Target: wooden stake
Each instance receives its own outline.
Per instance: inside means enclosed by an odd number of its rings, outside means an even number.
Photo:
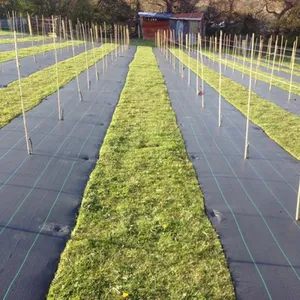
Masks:
[[[76,77],[77,87],[79,99],[79,101],[83,101],[82,93],[81,93],[79,81],[78,72],[77,63],[76,59],[75,48],[73,36],[72,26],[72,22],[73,21],[69,20],[69,24],[70,32],[71,33],[70,36],[72,43],[72,47],[73,57],[75,73]],[[64,23],[63,24],[64,26]]]
[[[252,34],[251,45],[251,54],[250,73],[249,79],[248,98],[247,119],[246,126],[245,148],[244,155],[244,157],[245,161],[248,157],[249,153],[249,128],[250,110],[251,99],[252,87],[252,81],[253,63],[254,44],[254,33]]]
[[[222,56],[222,30],[220,33],[219,54],[219,101],[218,118],[218,126],[221,127],[222,125],[222,98],[221,94],[222,84],[222,64],[221,60]]]
[[[63,120],[63,113],[61,107],[60,93],[59,82],[58,65],[57,50],[56,46],[55,29],[56,25],[55,27],[56,19],[54,23],[54,18],[52,14],[53,33],[53,41],[54,53],[55,59],[56,77],[57,88],[58,102],[58,118],[59,120]]]
[[[187,35],[188,39],[187,37],[188,46],[187,44],[188,48],[188,84],[190,87],[191,83],[191,35],[190,33]]]
[[[284,62],[286,50],[287,45],[287,41],[286,39],[284,49],[281,62],[280,63],[280,67],[282,67],[283,62]]]
[[[196,95],[199,95],[199,60],[200,44],[200,35],[198,32],[197,47],[197,54],[196,63],[197,61],[196,70]]]
[[[16,64],[18,76],[19,88],[19,95],[21,103],[22,112],[25,135],[27,150],[28,155],[32,155],[33,153],[33,151],[30,138],[29,137],[27,127],[25,110],[23,98],[22,84],[21,79],[19,61],[18,55],[17,38],[16,31],[14,31],[14,38],[15,52]]]
[[[257,61],[256,66],[255,81],[255,85],[257,82],[257,76],[261,60],[262,56],[263,43],[264,41],[262,38],[260,41],[259,52]]]
[[[104,50],[103,46],[104,48],[103,39],[103,35],[102,26],[100,26],[100,32],[101,46],[102,58],[102,62],[103,76],[105,73],[105,65],[104,54]]]
[[[242,43],[243,53],[243,64],[242,75],[242,79],[244,79],[244,72],[245,66],[246,54],[247,48],[246,50],[247,40],[245,42],[243,39]]]
[[[94,61],[95,71],[96,79],[98,82],[99,78],[99,74],[97,66],[97,62],[96,58],[95,47],[94,41],[93,32],[92,28],[90,29],[91,39],[93,50]]]
[[[293,45],[293,50],[291,60],[291,67],[290,82],[289,91],[288,102],[290,102],[291,96],[292,87],[293,79],[294,65],[295,63],[296,53],[298,42],[298,37],[297,37]]]
[[[33,34],[32,30],[31,21],[29,14],[27,14],[28,22],[29,29],[30,35],[30,36],[32,40],[31,43],[32,41],[32,46],[33,48],[34,44],[32,37],[33,39]],[[33,58],[35,63],[37,62],[36,59],[36,57],[33,53]]]
[[[200,42],[200,51],[201,67],[201,80],[202,80],[201,84],[202,92],[201,90],[202,98],[202,109],[204,109],[205,105],[204,92],[205,94],[204,89],[204,64],[203,57],[202,44],[201,35],[202,34],[198,33]]]
[[[274,71],[275,64],[277,51],[278,43],[278,37],[277,35],[275,43],[275,47],[273,57],[273,62],[272,67],[270,81],[269,90],[270,92],[272,88],[272,84]]]
[[[83,29],[84,42],[85,52],[86,63],[86,67],[87,71],[86,70],[87,77],[87,81],[88,89],[92,88],[91,87],[91,83],[89,73],[88,55],[87,48],[87,43],[86,32],[84,28],[83,27],[84,31]]]
[[[298,194],[297,199],[296,214],[296,218],[295,218],[297,222],[300,218],[300,179],[299,181]]]

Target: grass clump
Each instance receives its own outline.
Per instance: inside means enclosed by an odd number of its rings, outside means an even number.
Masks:
[[[204,211],[203,199],[192,164],[188,159],[174,112],[171,107],[163,77],[158,68],[155,57],[150,47],[138,47],[135,59],[131,64],[126,83],[112,121],[100,152],[100,157],[87,185],[76,226],[61,258],[59,267],[48,294],[48,300],[59,299],[162,299],[182,300],[187,299],[235,299],[234,292],[227,265],[219,240]]]
[[[29,110],[40,103],[43,98],[52,94],[57,91],[55,65],[53,65],[22,79],[23,97],[25,108],[25,110]],[[21,114],[21,106],[19,96],[19,88],[18,81],[14,81],[5,88],[0,89],[0,109],[1,113],[0,118],[0,128],[5,125],[17,116]],[[58,63],[59,82],[59,86],[62,87],[70,81],[76,76],[76,71],[74,67],[74,61],[72,57],[64,61]],[[100,60],[103,56],[107,55],[116,48],[116,45],[108,43],[101,47],[95,49],[96,61]],[[78,74],[86,70],[86,53],[82,53],[76,56],[77,66],[77,72]],[[91,67],[94,63],[93,50],[88,50],[88,63]]]
[[[300,141],[299,137],[300,133],[300,117],[288,112],[275,104],[260,97],[256,93],[252,92],[251,97],[251,107],[250,120],[264,130],[267,135],[295,157],[300,160]],[[242,114],[247,115],[248,89],[232,80],[222,75],[222,87],[221,94],[225,99],[239,110]],[[204,80],[218,92],[219,92],[219,73],[204,65]],[[188,63],[188,55],[180,50],[181,52],[180,56],[183,62],[187,67]],[[191,70],[197,74],[197,63],[195,59],[191,58]],[[179,50],[171,50],[179,59]],[[201,64],[199,61],[199,72],[197,75],[201,77]]]
[[[18,49],[18,53],[20,59],[21,58],[46,52],[49,51],[53,51],[54,49],[53,43],[49,44],[48,44],[36,46],[25,48]],[[15,59],[15,50],[11,50],[13,51],[8,51],[0,52],[0,63]],[[68,42],[61,43],[57,43],[56,46],[57,50],[63,48],[72,46],[72,42],[68,40]],[[84,42],[80,41],[74,41],[75,46],[76,45],[81,44]]]

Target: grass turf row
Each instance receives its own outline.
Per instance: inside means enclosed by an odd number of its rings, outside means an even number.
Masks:
[[[299,137],[300,131],[300,117],[288,112],[275,104],[260,97],[256,93],[252,92],[251,95],[251,105],[250,120],[261,128],[267,135],[295,157],[300,160],[300,141]],[[245,115],[247,115],[248,89],[232,80],[222,75],[222,86],[221,95],[230,103]],[[218,92],[219,92],[219,73],[204,65],[204,80]],[[182,51],[180,55],[184,64],[188,67],[188,55]],[[191,58],[191,70],[197,74],[197,63],[195,59]],[[171,51],[179,59],[178,50]],[[198,76],[201,77],[201,64],[199,61],[199,71]]]
[[[55,64],[51,66],[22,79],[23,97],[25,108],[25,110],[29,110],[40,103],[42,99],[52,94],[57,91],[56,78],[56,73]],[[0,109],[1,113],[0,118],[0,128],[9,123],[12,119],[21,114],[21,107],[19,95],[19,86],[18,81],[14,81],[5,88],[0,89]],[[59,84],[60,88],[73,79],[76,75],[74,64],[74,58],[72,57],[68,59],[58,63]],[[95,48],[96,61],[100,60],[104,56],[108,54],[116,48],[115,44],[108,43],[101,47]],[[86,70],[86,53],[82,53],[76,56],[77,68],[77,75]],[[88,50],[88,65],[92,66],[95,62],[93,54],[93,50]]]
[[[250,71],[249,67],[246,66],[243,68],[242,64],[237,61],[235,63],[232,61],[227,60],[223,58],[222,57],[221,62],[221,63],[225,65],[249,76],[250,75]],[[281,77],[274,75],[272,81],[272,85],[281,88],[282,90],[289,91],[290,85],[290,81]],[[270,83],[271,75],[270,73],[259,70],[257,72],[254,66],[253,68],[253,76],[257,78],[257,80],[260,80],[267,83]],[[300,90],[299,83],[295,82],[293,82],[291,92],[295,94],[300,95]],[[214,55],[208,54],[204,52],[203,54],[208,57],[212,60],[218,62],[220,61],[219,57],[217,57]],[[288,99],[288,94],[287,97]]]
[[[18,49],[18,53],[20,59],[21,58],[46,52],[49,51],[53,51],[54,49],[53,43],[49,44],[48,44],[36,46],[25,48]],[[15,59],[15,50],[10,50],[12,51],[8,51],[0,52],[0,63]],[[72,42],[68,40],[68,42],[61,43],[57,43],[56,46],[57,50],[63,48],[72,46]],[[80,41],[74,41],[75,46],[76,45],[81,44],[84,42]]]
[[[76,226],[61,258],[58,270],[50,288],[48,299],[118,299],[122,298],[135,299],[235,299],[234,293],[226,261],[218,238],[204,211],[203,199],[192,164],[189,162],[174,112],[171,107],[163,77],[158,67],[151,47],[138,47],[135,59],[131,64],[126,83],[102,147],[96,167],[92,173],[85,192]]]
[[[46,40],[52,39],[51,37],[37,36],[29,36],[25,38],[17,38],[18,43],[31,42],[41,41]],[[8,38],[4,39],[0,39],[0,44],[14,44],[14,39],[12,38]]]

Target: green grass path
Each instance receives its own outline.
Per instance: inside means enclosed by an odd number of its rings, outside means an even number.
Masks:
[[[300,160],[300,117],[288,112],[280,107],[269,101],[260,98],[256,93],[252,92],[250,120],[264,130],[267,135],[295,157]],[[230,103],[245,115],[247,115],[248,89],[232,80],[222,75],[222,86],[221,95]],[[218,92],[219,92],[219,73],[204,65],[204,80]],[[195,59],[191,58],[191,70],[197,74],[197,63]],[[182,51],[181,52],[182,61],[187,67],[188,63],[188,55]],[[201,78],[201,63],[199,63],[199,70],[198,74]],[[179,59],[178,53],[179,54],[178,50],[172,51]],[[210,99],[205,100],[209,101]]]
[[[42,99],[52,94],[57,91],[55,65],[53,65],[22,79],[23,96],[25,108],[25,110],[29,110],[40,103]],[[9,123],[12,119],[21,114],[21,105],[19,95],[19,88],[18,81],[14,81],[5,88],[0,89],[0,128]],[[74,60],[72,56],[71,58],[58,63],[59,83],[60,88],[76,77],[76,71],[74,65]],[[115,44],[105,44],[104,46],[96,48],[95,51],[96,61],[100,60],[104,56],[108,54],[116,48]],[[86,55],[85,52],[76,56],[77,68],[77,75],[86,70]],[[88,50],[88,63],[91,67],[95,62],[93,54],[93,50]],[[93,69],[91,72],[95,72]],[[78,99],[74,99],[75,102]]]
[[[152,299],[176,300],[193,299],[235,299],[233,287],[225,258],[218,238],[204,211],[203,197],[192,165],[188,158],[180,131],[177,125],[175,113],[171,107],[163,77],[158,67],[151,47],[138,47],[135,59],[131,64],[126,83],[100,152],[100,157],[87,185],[76,226],[61,258],[58,270],[50,288],[48,299]]]
[[[47,40],[52,39],[51,37],[35,36],[29,36],[24,38],[20,38],[18,35],[17,39],[18,43],[31,42],[43,41],[44,39]],[[0,44],[14,44],[14,39],[12,38],[8,38],[4,39],[0,39]]]
[[[20,59],[21,58],[46,52],[49,51],[53,51],[54,49],[53,43],[49,44],[48,44],[36,46],[25,48],[18,49],[18,53]],[[12,51],[8,51],[0,52],[0,63],[11,60],[15,59],[15,50],[10,50]],[[72,46],[72,41],[67,41],[69,42],[57,43],[56,46],[57,50],[63,48]],[[74,41],[75,46],[76,45],[81,44],[84,42],[80,41]]]

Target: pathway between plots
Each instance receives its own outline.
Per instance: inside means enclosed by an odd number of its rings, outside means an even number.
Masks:
[[[282,89],[275,86],[273,86],[271,91],[269,91],[269,83],[263,81],[257,80],[257,84],[252,84],[252,90],[256,93],[262,98],[268,101],[272,102],[286,110],[298,116],[300,115],[300,96],[298,95],[292,94],[290,104],[288,101],[288,91]],[[223,75],[231,79],[245,87],[248,88],[249,84],[249,76],[247,75],[242,76],[242,72],[235,70],[234,74],[232,68],[227,67],[225,71],[225,64],[222,64],[222,71]],[[214,61],[214,63],[206,58],[204,60],[204,64],[214,70],[218,72],[219,68],[219,63]],[[196,54],[192,52],[191,56],[196,59]],[[198,68],[201,70],[201,67]],[[276,72],[273,74],[276,75]]]
[[[57,93],[50,96],[34,109],[27,113],[27,121],[35,155],[27,156],[25,142],[23,138],[24,132],[22,125],[22,118],[14,119],[11,123],[0,130],[0,265],[0,299],[14,299],[31,300],[44,298],[56,270],[59,258],[74,225],[77,211],[89,176],[98,158],[98,154],[126,79],[129,64],[132,60],[136,49],[132,47],[127,51],[111,65],[110,60],[108,71],[105,75],[101,74],[99,82],[95,83],[95,72],[90,72],[92,84],[92,90],[87,90],[86,73],[80,74],[80,81],[84,101],[79,102],[76,85],[76,79],[72,81],[61,90],[61,97],[64,109],[64,121],[58,122],[57,117]]]
[[[20,66],[21,76],[26,77],[38,71],[53,65],[55,65],[55,60],[54,51],[45,52],[45,55],[42,53],[35,55],[36,59],[35,63],[33,56],[28,56],[20,59]],[[7,62],[0,63],[0,87],[5,87],[10,83],[18,79],[15,59]],[[65,47],[57,50],[58,60],[59,62],[67,59],[73,57],[72,47]],[[84,45],[75,46],[75,54],[77,55],[85,51]],[[88,50],[92,49],[90,42],[88,45]]]
[[[218,93],[205,83],[205,89],[206,108],[201,110],[201,97],[196,95],[195,84],[188,88],[186,77],[182,81],[177,70],[175,71],[161,54],[155,49],[160,68],[165,78],[172,104],[177,116],[177,121],[183,136],[189,156],[194,165],[205,199],[207,214],[218,232],[224,248],[235,285],[238,299],[248,300],[273,299],[299,299],[300,291],[300,224],[294,221],[300,166],[299,162],[292,157],[274,142],[267,137],[260,128],[251,123],[250,128],[250,158],[247,162],[243,162],[245,117],[231,105],[223,99],[223,127],[218,130]],[[192,82],[195,82],[195,77],[192,73]]]

